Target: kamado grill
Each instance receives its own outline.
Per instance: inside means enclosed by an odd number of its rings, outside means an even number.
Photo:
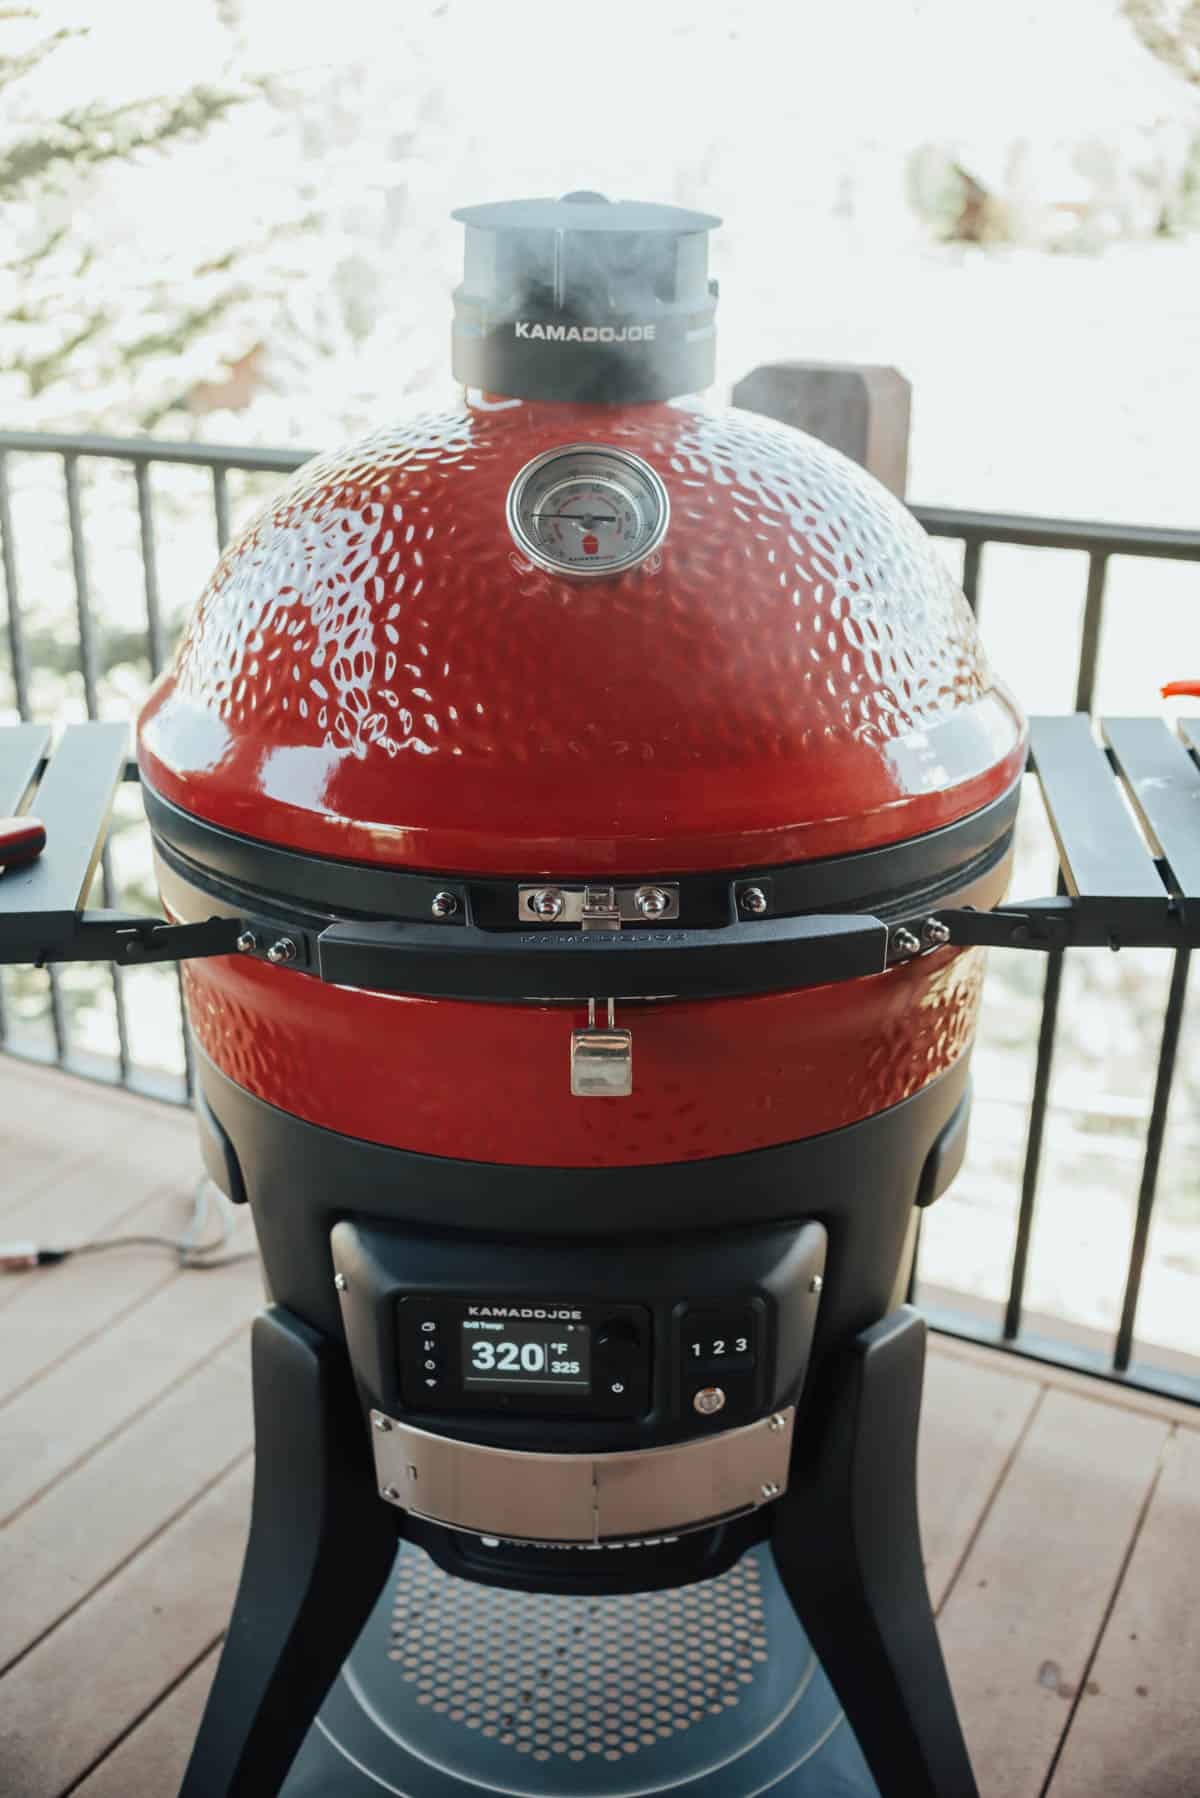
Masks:
[[[577,196],[470,209],[453,353],[467,402],[308,464],[227,550],[139,724],[139,765],[168,923],[80,911],[126,742],[119,726],[70,730],[47,764],[45,731],[10,730],[0,754],[0,808],[40,814],[49,847],[0,882],[4,959],[184,960],[206,1166],[232,1199],[252,1204],[271,1301],[253,1330],[257,1468],[251,1537],[230,1630],[183,1790],[187,1798],[402,1794],[872,1794],[961,1798],[975,1791],[924,1583],[913,1484],[924,1325],[904,1303],[916,1217],[949,1183],[963,1152],[982,945],[1197,941],[1195,902],[1169,851],[1141,843],[1111,778],[1156,760],[1145,803],[1166,840],[1171,781],[1200,780],[1182,745],[1134,726],[1106,761],[1083,718],[1041,721],[1033,742],[1072,896],[1001,908],[1027,740],[1021,716],[988,671],[966,603],[910,514],[860,469],[816,440],[748,415],[677,401],[711,379],[715,290],[707,275],[707,215]]]

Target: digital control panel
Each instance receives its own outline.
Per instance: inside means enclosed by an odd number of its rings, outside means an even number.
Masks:
[[[407,1407],[443,1411],[501,1411],[514,1414],[621,1418],[639,1416],[650,1407],[653,1336],[649,1309],[635,1304],[540,1302],[500,1296],[406,1295],[397,1300],[402,1393]]]
[[[670,1238],[625,1235],[574,1241],[490,1238],[484,1243],[450,1232],[429,1236],[341,1219],[330,1234],[345,1335],[360,1387],[373,1408],[438,1435],[537,1453],[620,1452],[716,1436],[793,1405],[802,1390],[824,1288],[826,1232],[816,1220],[724,1233],[681,1230]]]

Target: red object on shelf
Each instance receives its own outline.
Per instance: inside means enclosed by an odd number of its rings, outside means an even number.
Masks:
[[[1200,679],[1193,680],[1181,680],[1170,682],[1162,687],[1161,692],[1163,697],[1183,697],[1187,696],[1200,697]]]
[[[0,870],[26,864],[36,859],[44,849],[46,841],[46,831],[40,820],[28,815],[10,818],[0,818]]]

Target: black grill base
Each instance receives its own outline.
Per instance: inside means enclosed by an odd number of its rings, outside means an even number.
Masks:
[[[532,1798],[600,1798],[678,1791],[699,1798],[746,1798],[769,1791],[783,1798],[877,1798],[879,1793],[765,1548],[755,1548],[720,1576],[669,1592],[598,1597],[510,1592],[455,1579],[411,1544],[404,1544],[383,1594],[311,1731],[283,1788],[284,1798],[378,1798],[386,1792],[426,1798],[495,1793]]]
[[[252,1205],[273,1303],[254,1325],[256,1476],[251,1533],[235,1611],[180,1798],[236,1798],[393,1792],[436,1798],[440,1792],[630,1794],[677,1790],[734,1798],[770,1791],[871,1797],[863,1761],[886,1798],[973,1798],[976,1790],[936,1635],[921,1559],[914,1474],[925,1335],[919,1316],[897,1304],[915,1205],[927,1203],[947,1184],[961,1154],[968,1099],[965,1059],[903,1104],[822,1137],[704,1163],[616,1169],[535,1169],[439,1160],[341,1137],[262,1104],[200,1060],[206,1160],[213,1174]],[[653,1241],[711,1231],[716,1254],[729,1235],[814,1218],[829,1234],[825,1282],[786,1490],[760,1509],[728,1558],[705,1541],[689,1566],[627,1567],[625,1552],[595,1553],[601,1577],[569,1592],[557,1568],[521,1591],[438,1572],[419,1611],[437,1609],[451,1592],[457,1609],[432,1660],[458,1656],[466,1669],[442,1696],[404,1677],[406,1648],[423,1641],[421,1616],[408,1617],[398,1663],[388,1660],[392,1594],[377,1608],[406,1518],[379,1496],[330,1261],[330,1231],[346,1217],[374,1227],[443,1235],[513,1255],[546,1243],[549,1219],[559,1245]],[[736,1706],[722,1703],[652,1741],[626,1742],[627,1712],[641,1701],[645,1662],[631,1659],[657,1604],[685,1607],[691,1572],[698,1592],[735,1573],[743,1547],[765,1593],[787,1591],[797,1622],[778,1623]],[[471,1721],[468,1700],[485,1692],[500,1618],[517,1641],[533,1633],[534,1605],[629,1605],[626,1639],[598,1659],[617,1668],[611,1743],[559,1754],[528,1680],[516,1697],[532,1714],[518,1722],[511,1686],[493,1695],[514,1723]],[[684,1651],[723,1653],[720,1628],[683,1635]],[[809,1642],[852,1723],[861,1757],[814,1664]],[[432,1525],[407,1524],[448,1567]],[[665,1660],[679,1664],[678,1644],[662,1643]],[[365,1627],[374,1649],[354,1648]]]

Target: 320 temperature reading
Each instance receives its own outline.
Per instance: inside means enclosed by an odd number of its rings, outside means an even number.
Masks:
[[[590,1389],[590,1330],[585,1324],[559,1321],[522,1321],[518,1324],[487,1319],[471,1319],[462,1321],[462,1380],[465,1387],[490,1387],[516,1391],[533,1386],[575,1386]]]
[[[532,1373],[548,1371],[557,1374],[579,1374],[582,1363],[570,1357],[570,1345],[566,1342],[551,1343],[502,1341],[498,1343],[478,1341],[471,1344],[471,1364],[473,1369],[480,1372],[493,1370]]]

